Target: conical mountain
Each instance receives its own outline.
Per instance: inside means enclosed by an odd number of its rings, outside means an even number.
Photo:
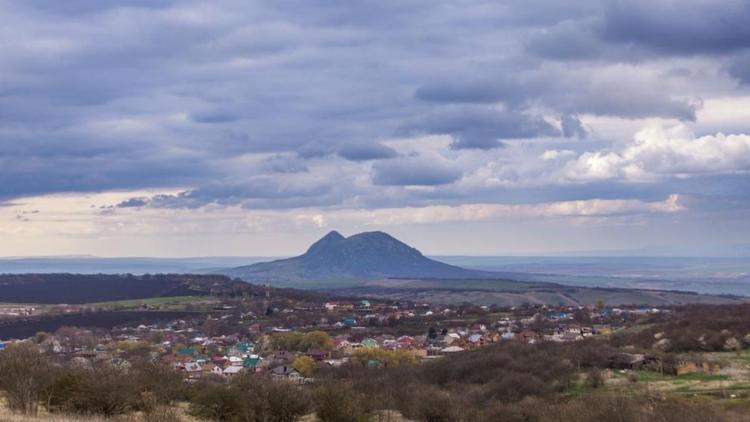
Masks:
[[[454,279],[483,277],[487,278],[489,273],[461,268],[427,258],[418,250],[400,241],[386,233],[377,231],[361,233],[345,238],[336,231],[332,231],[316,242],[301,256],[269,262],[259,263],[224,271],[225,274],[251,282],[278,281],[366,279],[387,278],[450,278]]]

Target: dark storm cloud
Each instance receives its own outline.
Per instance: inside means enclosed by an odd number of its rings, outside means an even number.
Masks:
[[[55,136],[44,134],[45,138],[31,138],[22,135],[14,136],[0,135],[0,199],[43,194],[54,192],[70,192],[97,191],[113,189],[132,189],[176,185],[187,183],[198,183],[217,174],[203,158],[183,151],[172,151],[157,142],[142,140],[138,142],[125,138],[112,138],[76,135],[72,133]],[[60,144],[56,149],[49,148],[48,144]]]
[[[729,68],[729,72],[732,76],[736,78],[743,84],[750,84],[750,49],[743,51],[733,58]]]
[[[224,123],[231,122],[237,120],[237,117],[234,113],[226,111],[209,111],[205,112],[201,112],[195,113],[191,115],[191,119],[199,123]]]
[[[601,40],[591,22],[573,20],[562,22],[556,25],[539,31],[531,37],[526,46],[527,50],[542,57],[558,60],[589,59],[606,56],[609,49],[605,42]]]
[[[397,153],[394,149],[379,143],[354,143],[343,146],[339,151],[338,154],[345,159],[353,161],[364,161],[382,159],[386,159],[396,157]]]
[[[315,206],[328,206],[340,204],[343,199],[342,192],[330,183],[320,180],[306,178],[281,180],[277,178],[266,176],[260,176],[240,181],[217,181],[209,183],[197,189],[186,191],[173,195],[162,194],[147,198],[135,198],[129,199],[124,203],[144,201],[151,207],[162,208],[199,208],[207,205],[236,206],[261,209],[270,208],[291,208]]]
[[[507,139],[530,138],[560,135],[559,130],[539,116],[512,111],[498,110],[487,107],[464,106],[437,111],[407,124],[403,129],[405,133],[448,134],[453,136],[454,140],[452,147],[456,149],[488,149],[502,146],[502,140]]]
[[[461,178],[462,172],[458,169],[442,163],[439,163],[419,158],[408,158],[406,159],[391,160],[376,163],[373,167],[373,182],[378,185],[406,186],[411,185],[428,186],[443,185],[455,182]]]
[[[122,208],[134,208],[141,207],[145,206],[149,204],[149,198],[141,197],[136,198],[131,198],[121,202],[115,206],[117,207]]]
[[[305,165],[303,161],[294,157],[278,155],[277,156],[271,157],[263,161],[262,165],[263,169],[273,173],[287,173],[291,174],[308,172],[309,168]]]
[[[457,75],[453,80],[429,83],[418,88],[415,93],[416,98],[425,101],[441,103],[495,103],[500,101],[515,103],[518,99],[528,97],[538,90],[538,86],[531,84],[525,84],[521,81],[509,80],[503,77],[479,79]]]
[[[25,0],[22,5],[30,10],[42,11],[65,15],[74,15],[90,13],[97,13],[115,8],[130,7],[157,8],[163,7],[175,3],[177,0],[98,0],[94,1],[86,0],[67,0],[63,1],[51,0]]]
[[[661,55],[685,55],[700,54],[717,55],[750,47],[750,30],[746,23],[750,18],[750,6],[745,0],[731,0],[718,2],[710,0],[696,0],[690,1],[668,0],[655,1],[643,0],[612,0],[601,2],[601,10],[593,9],[575,19],[563,20],[536,31],[527,44],[527,50],[546,58],[563,60],[580,59],[589,59],[630,61],[657,58]]]
[[[369,195],[383,186],[439,185],[444,192],[483,163],[469,160],[451,166],[404,155],[409,152],[382,143],[397,136],[451,135],[453,151],[441,151],[447,155],[501,147],[506,139],[586,137],[585,115],[695,120],[699,99],[669,78],[683,78],[702,87],[702,74],[654,76],[649,65],[680,55],[725,55],[728,72],[741,82],[749,82],[748,63],[748,8],[746,2],[608,1],[553,2],[538,0],[498,2],[421,0],[409,2],[391,0],[343,1],[283,0],[279,1],[109,0],[94,1],[0,0],[0,17],[3,21],[0,68],[0,200],[48,193],[185,187],[186,194],[149,199],[148,206],[194,207],[209,204],[234,204],[253,207],[284,207],[341,204],[345,198]],[[346,166],[372,178],[355,185],[327,176]],[[402,205],[419,200],[418,194],[406,190],[392,194]],[[620,67],[620,63],[643,65],[644,73]]]
[[[723,1],[703,0],[686,1],[674,0],[659,1],[639,0],[613,0],[608,3],[603,24],[603,35],[605,39],[613,42],[632,43],[667,53],[680,54],[692,54],[697,53],[716,54],[731,51],[750,46],[750,27],[747,23],[750,19],[750,3],[744,0],[727,0]]]
[[[535,104],[543,104],[556,110],[575,110],[580,113],[629,118],[662,117],[691,121],[695,119],[696,106],[683,99],[672,98],[672,93],[665,89],[661,80],[639,78],[635,75],[625,73],[619,74],[607,69],[599,69],[591,72],[579,69],[572,72],[565,68],[529,68],[524,71],[512,68],[513,76],[478,77],[477,73],[491,74],[500,73],[502,68],[483,69],[454,74],[451,78],[425,84],[415,91],[415,97],[423,101],[440,104],[477,104],[502,103],[519,115],[526,108]]]

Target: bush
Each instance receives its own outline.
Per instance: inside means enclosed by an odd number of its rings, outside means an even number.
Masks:
[[[244,393],[246,400],[258,422],[293,422],[308,410],[310,403],[307,392],[287,382],[274,380],[248,374],[232,379],[231,388]]]
[[[222,385],[204,385],[200,390],[192,399],[190,406],[190,414],[196,417],[213,421],[228,422],[253,422],[257,420],[254,412],[243,393],[238,390]]]
[[[706,403],[694,403],[684,400],[673,399],[655,400],[647,396],[637,396],[633,397],[610,394],[598,394],[580,398],[567,403],[550,403],[545,406],[539,406],[539,411],[531,421],[564,421],[595,422],[608,421],[619,422],[642,421],[677,422],[724,422],[742,419],[734,419],[727,413],[718,408]]]
[[[138,391],[138,385],[133,382],[122,369],[105,366],[93,368],[93,370],[79,369],[68,374],[66,389],[57,388],[57,397],[53,400],[60,404],[61,409],[67,412],[83,414],[95,414],[109,417],[122,414],[137,407],[141,396]]]
[[[205,419],[226,422],[294,422],[300,416],[304,415],[309,407],[309,400],[306,393],[293,385],[285,382],[245,375],[234,379],[229,385],[219,384],[204,384],[196,386],[196,394],[191,398],[190,413],[194,416]]]
[[[595,368],[590,368],[587,374],[586,381],[589,387],[594,388],[594,389],[598,388],[604,384],[604,378],[601,371],[597,368],[593,367]]]
[[[314,399],[317,417],[323,422],[366,422],[372,420],[373,412],[367,402],[365,396],[357,392],[351,385],[340,383],[335,384],[329,383],[317,388],[314,395]]]
[[[450,422],[458,420],[454,410],[456,405],[451,399],[448,394],[436,388],[420,387],[415,393],[407,407],[401,409],[402,413],[407,416],[418,421],[427,422]]]
[[[45,356],[41,355],[38,349],[31,343],[22,343],[13,345],[0,352],[0,389],[5,392],[9,408],[13,411],[21,412],[28,415],[36,415],[39,403],[53,377],[51,364]]]

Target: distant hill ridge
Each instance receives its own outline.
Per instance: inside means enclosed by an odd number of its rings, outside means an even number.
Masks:
[[[461,268],[427,258],[418,250],[383,232],[377,231],[360,233],[346,238],[336,231],[331,231],[315,243],[302,255],[296,257],[268,262],[259,263],[227,270],[221,273],[251,282],[274,281],[327,280],[390,278],[440,278],[453,279],[490,277],[492,273]]]
[[[213,291],[225,290],[230,292],[234,285],[247,286],[243,283],[236,283],[226,277],[219,275],[161,274],[137,276],[129,274],[79,274],[54,273],[50,274],[0,274],[0,302],[12,303],[67,304],[77,304],[125,300],[193,295],[207,295]]]

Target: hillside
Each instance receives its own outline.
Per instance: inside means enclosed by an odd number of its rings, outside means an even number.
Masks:
[[[291,258],[255,264],[222,271],[221,273],[251,282],[290,282],[308,280],[356,280],[401,277],[453,279],[466,278],[490,278],[492,273],[461,268],[427,258],[419,251],[383,232],[367,232],[345,237],[334,230],[315,243],[302,255]]]
[[[328,291],[343,295],[373,297],[383,299],[424,303],[453,304],[470,303],[481,305],[518,306],[525,304],[543,304],[573,306],[582,306],[600,302],[613,306],[623,305],[670,306],[701,303],[706,304],[738,304],[747,303],[748,299],[744,297],[700,294],[687,291],[584,287],[541,282],[528,282],[503,279],[466,279],[456,280],[434,279],[382,279],[366,281],[357,286],[334,288]]]

